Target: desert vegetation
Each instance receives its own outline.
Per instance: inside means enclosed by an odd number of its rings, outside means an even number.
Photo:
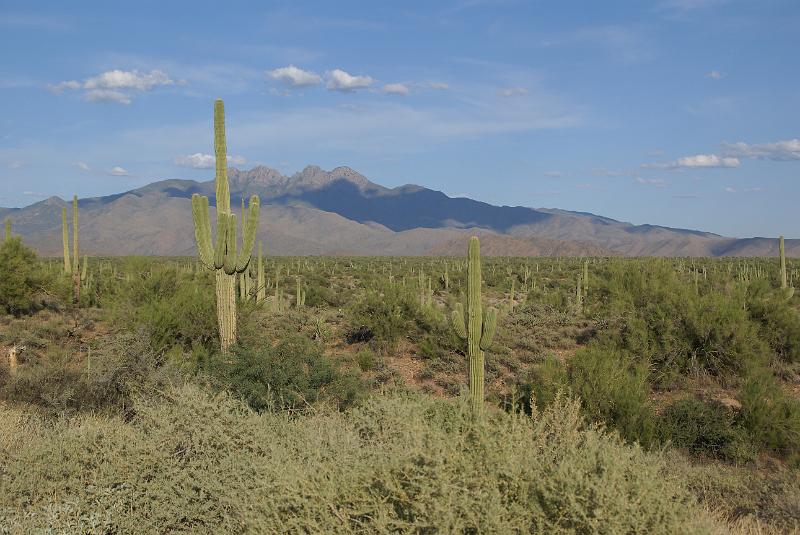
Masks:
[[[208,198],[193,198],[199,258],[79,258],[77,202],[73,204],[73,251],[70,257],[66,210],[63,214],[64,258],[40,258],[6,227],[0,258],[0,533],[245,533],[782,533],[800,529],[800,302],[793,289],[800,267],[794,259],[737,258],[481,258],[478,238],[465,243],[462,257],[265,257],[255,232],[259,201],[251,198],[242,247],[237,251],[236,218],[227,202],[217,214],[216,239],[212,241]],[[220,103],[216,114],[218,162],[226,155]],[[224,160],[218,167],[217,199],[227,197]]]

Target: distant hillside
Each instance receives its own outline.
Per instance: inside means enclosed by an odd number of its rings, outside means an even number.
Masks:
[[[239,198],[258,193],[263,203],[259,234],[269,254],[318,255],[328,254],[389,255],[463,254],[465,237],[477,232],[484,236],[483,254],[525,256],[553,255],[570,256],[621,254],[645,256],[777,256],[777,240],[764,238],[734,239],[700,231],[626,223],[592,214],[550,209],[497,206],[466,198],[452,198],[440,192],[413,185],[386,189],[346,166],[327,171],[313,165],[289,177],[261,165],[246,171],[229,169],[233,205],[238,206]],[[174,179],[161,181],[115,195],[80,200],[82,249],[90,254],[194,255],[195,251],[190,199],[193,193],[207,194],[215,205],[213,180],[202,182]],[[15,232],[45,255],[61,253],[60,211],[65,202],[56,196],[20,209],[0,209],[0,218],[12,217]],[[800,240],[787,240],[787,254],[800,257]]]

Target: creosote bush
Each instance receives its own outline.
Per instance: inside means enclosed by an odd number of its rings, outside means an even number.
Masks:
[[[440,401],[418,396],[379,396],[346,413],[325,411],[289,418],[286,413],[256,413],[226,394],[213,396],[191,385],[137,403],[131,423],[94,416],[49,425],[14,409],[0,408],[0,525],[17,532],[148,533],[181,532],[204,533],[256,532],[261,533],[710,533],[714,525],[675,478],[661,457],[627,445],[582,421],[577,404],[559,397],[546,411],[530,416],[491,412],[484,421],[473,418],[465,400]]]
[[[303,336],[295,335],[286,337],[273,347],[269,346],[257,348],[235,347],[230,355],[215,356],[203,364],[201,369],[212,376],[219,385],[241,397],[253,409],[259,411],[271,409],[303,409],[320,401],[324,401],[343,407],[350,406],[366,396],[366,386],[360,378],[349,370],[344,370],[332,359],[323,355],[319,344]]]

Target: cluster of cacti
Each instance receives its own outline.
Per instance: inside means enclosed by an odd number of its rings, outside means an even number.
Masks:
[[[481,269],[480,246],[478,238],[474,236],[470,238],[468,251],[467,306],[466,311],[462,304],[458,303],[451,316],[452,325],[454,330],[459,337],[467,341],[467,353],[469,360],[469,382],[470,396],[473,409],[477,412],[483,411],[484,393],[484,351],[490,347],[496,330],[497,313],[494,308],[488,308],[484,313],[481,298]]]
[[[88,259],[84,257],[84,265],[81,269],[78,248],[78,199],[76,194],[72,202],[72,256],[70,259],[69,244],[69,230],[67,222],[67,206],[62,207],[62,234],[63,256],[64,273],[73,277],[73,301],[77,303],[80,299],[81,285],[81,281],[86,281]]]
[[[259,198],[256,194],[250,198],[248,219],[243,226],[242,248],[237,253],[237,225],[236,216],[231,209],[229,184],[227,174],[227,151],[224,121],[224,104],[219,98],[214,105],[214,143],[216,162],[215,188],[216,192],[216,242],[212,239],[208,197],[197,194],[192,195],[192,206],[196,240],[199,258],[206,268],[215,270],[217,312],[221,347],[224,353],[236,342],[236,274],[244,272],[249,265],[255,240],[260,208]]]

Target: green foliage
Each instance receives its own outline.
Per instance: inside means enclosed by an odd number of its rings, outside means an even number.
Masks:
[[[786,394],[769,371],[765,369],[751,371],[742,389],[741,396],[741,424],[755,443],[796,462],[800,461],[800,402]]]
[[[118,322],[132,331],[144,330],[154,350],[160,353],[175,347],[189,350],[198,345],[209,348],[218,344],[214,297],[212,293],[201,291],[191,275],[180,273],[175,269],[164,267],[144,274],[128,283],[121,291],[124,295],[112,304]]]
[[[767,281],[760,280],[750,285],[747,304],[750,317],[758,323],[760,336],[781,360],[792,363],[800,363],[800,314],[785,298],[784,294],[771,288]]]
[[[658,426],[658,433],[663,441],[670,441],[676,446],[697,454],[703,454],[731,461],[749,461],[754,459],[754,448],[748,443],[746,435],[736,424],[736,412],[716,401],[704,401],[688,396],[669,405],[659,417]]]
[[[366,348],[359,351],[356,355],[356,361],[361,371],[366,372],[372,370],[375,364],[375,355],[370,349]]]
[[[39,265],[35,253],[24,245],[19,237],[12,237],[0,243],[0,308],[7,313],[17,316],[34,311],[39,307],[35,298],[37,293],[42,291],[45,279]]]
[[[384,285],[378,289],[369,291],[352,307],[349,313],[349,324],[347,336],[349,342],[369,341],[377,347],[383,349],[390,349],[394,347],[401,336],[406,335],[420,314],[419,304],[414,295],[403,288],[393,285]]]
[[[528,372],[523,382],[520,401],[526,406],[532,401],[541,409],[552,404],[559,392],[568,390],[569,386],[567,369],[561,361],[554,356],[547,356],[542,362],[534,365]]]
[[[648,445],[654,441],[654,420],[652,410],[648,400],[649,388],[647,363],[635,360],[622,352],[597,346],[591,346],[578,352],[570,361],[569,376],[569,384],[572,391],[582,402],[584,410],[591,420],[604,422],[618,431],[626,439]]]
[[[75,355],[68,351],[43,357],[35,357],[20,367],[17,374],[0,383],[0,399],[11,402],[31,404],[37,407],[45,414],[53,416],[87,411],[96,412],[100,411],[125,415],[129,413],[134,393],[163,387],[173,377],[170,370],[162,367],[160,360],[150,349],[146,339],[133,335],[122,335],[102,349],[82,355]]]
[[[290,336],[280,341],[275,347],[245,348],[236,348],[232,353],[210,361],[204,368],[224,387],[235,393],[247,402],[249,406],[258,411],[270,409],[302,409],[319,401],[328,401],[345,408],[363,398],[367,388],[356,375],[340,369],[333,360],[323,355],[320,345],[302,336]]]
[[[581,421],[576,404],[562,400],[534,418],[515,414],[489,413],[485,421],[475,421],[464,403],[417,397],[377,397],[349,413],[323,411],[289,419],[285,413],[255,413],[226,395],[211,396],[193,386],[167,390],[161,398],[138,402],[131,422],[95,417],[49,425],[11,409],[0,406],[0,467],[0,524],[12,532],[129,533],[576,533],[711,533],[713,523],[671,472],[661,456],[630,447]]]

